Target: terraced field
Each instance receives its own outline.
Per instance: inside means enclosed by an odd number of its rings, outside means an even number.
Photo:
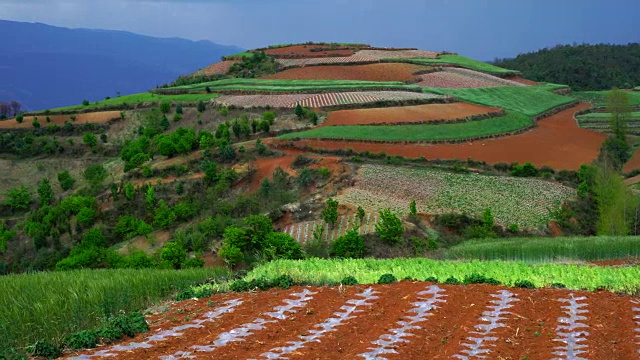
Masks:
[[[65,107],[51,109],[52,112],[67,111],[83,111],[94,110],[98,111],[102,108],[113,106],[128,105],[136,105],[146,103],[152,103],[156,104],[163,101],[178,102],[194,102],[212,100],[219,96],[218,94],[191,94],[169,95],[163,95],[147,92],[135,94],[127,95],[100,101],[93,102],[86,106],[82,105],[76,105]]]
[[[23,118],[23,122],[19,123],[14,119],[4,121],[0,121],[0,129],[33,129],[33,121],[37,119],[37,120],[43,128],[51,125],[63,126],[66,122],[70,122],[73,125],[83,125],[87,123],[92,124],[102,124],[121,119],[120,111],[105,111],[103,112],[95,112],[79,114],[73,116],[73,120],[69,115],[53,115],[27,116]]]
[[[579,99],[580,101],[592,103],[593,105],[600,106],[606,106],[607,102],[607,98],[610,92],[608,91],[578,91],[572,93],[572,96]],[[635,106],[640,106],[640,92],[628,91],[630,105]]]
[[[420,75],[421,81],[415,84],[423,87],[446,88],[481,88],[503,86],[527,86],[518,82],[504,79],[476,71],[466,69],[454,68],[446,68],[441,71]]]
[[[223,61],[216,63],[202,69],[192,74],[192,76],[198,76],[205,75],[203,76],[214,75],[223,75],[227,73],[232,65],[238,62],[237,60],[230,60],[228,61]]]
[[[403,216],[408,214],[409,204],[412,200],[416,200],[418,213],[435,214],[454,212],[465,212],[479,216],[485,208],[490,207],[497,223],[507,226],[514,223],[522,227],[536,227],[547,223],[550,209],[558,208],[561,203],[575,195],[575,190],[556,183],[534,179],[480,175],[478,174],[459,174],[425,168],[410,168],[375,165],[363,165],[357,173],[355,185],[347,189],[337,197],[339,201],[350,204],[354,207],[361,206],[367,210],[375,212],[383,208],[389,208]]]
[[[518,74],[519,72],[498,67],[491,64],[464,57],[459,55],[440,55],[436,58],[428,58],[420,57],[422,58],[404,59],[414,63],[428,65],[451,66],[466,68],[472,70],[493,74],[504,75]],[[401,58],[396,57],[392,59],[387,59],[391,61],[396,60],[401,61]]]
[[[321,80],[352,80],[375,81],[409,81],[414,80],[417,76],[412,74],[418,71],[426,69],[424,66],[411,64],[399,63],[376,63],[374,64],[345,66],[341,65],[329,66],[320,66],[293,68],[279,72],[275,74],[263,77],[265,79],[298,79]]]
[[[173,322],[158,315],[151,317],[151,333],[72,358],[161,359],[200,358],[235,359],[287,359],[291,358],[320,359],[410,359],[427,357],[431,359],[471,358],[536,359],[631,359],[637,356],[636,332],[640,325],[637,320],[639,302],[635,298],[606,292],[590,292],[555,289],[532,290],[483,285],[449,285],[404,281],[398,284],[339,287],[295,287],[288,290],[271,290],[267,292],[215,295],[211,298],[177,305],[168,312],[179,320]],[[214,306],[207,306],[207,301],[212,301]]]
[[[612,115],[608,113],[595,112],[582,115],[576,117],[580,126],[582,128],[606,132],[610,132],[610,120]],[[626,120],[626,125],[630,132],[640,132],[640,112],[632,112]]]
[[[399,102],[412,101],[428,103],[445,99],[446,96],[424,93],[397,91],[360,91],[356,92],[346,92],[314,94],[263,95],[224,95],[216,99],[217,103],[228,106],[234,106],[247,108],[256,107],[271,107],[292,108],[299,104],[306,107],[317,108],[351,104],[367,104],[379,102]]]

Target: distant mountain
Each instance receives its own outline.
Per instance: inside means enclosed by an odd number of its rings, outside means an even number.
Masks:
[[[209,41],[194,41],[176,38],[157,38],[119,31],[61,28],[38,23],[26,23],[0,20],[0,37],[4,40],[0,57],[0,101],[17,100],[29,109],[34,110],[77,104],[84,99],[93,101],[116,96],[116,92],[123,94],[141,92],[173,80],[179,76],[190,73],[217,61],[223,56],[243,51],[235,46],[219,45]]]
[[[493,64],[501,67],[521,71],[526,79],[569,85],[576,90],[607,90],[614,87],[623,88],[628,88],[640,85],[640,43],[632,43],[625,45],[611,45],[607,44],[589,45],[561,45],[551,48],[546,48],[535,52],[519,55],[513,59],[496,60]]]

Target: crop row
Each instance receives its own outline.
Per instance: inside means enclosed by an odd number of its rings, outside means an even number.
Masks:
[[[441,96],[423,93],[395,91],[375,91],[365,92],[348,92],[334,93],[312,94],[267,95],[224,95],[215,100],[216,102],[227,106],[233,105],[240,107],[286,107],[291,108],[299,104],[306,107],[327,107],[348,104],[363,104],[390,101],[414,101],[423,100],[427,101],[441,98]]]
[[[356,178],[356,185],[351,187],[338,197],[340,201],[364,208],[369,211],[377,211],[382,208],[392,208],[397,214],[406,215],[409,209],[408,205],[412,200],[416,201],[419,213],[436,214],[452,212],[465,212],[476,215],[490,207],[497,223],[505,225],[514,224],[527,227],[535,227],[546,224],[550,210],[558,208],[561,203],[575,194],[575,190],[556,183],[535,179],[480,175],[481,174],[459,174],[425,168],[410,168],[375,165],[362,165]]]
[[[399,58],[391,58],[385,60],[392,61],[408,61],[413,63],[427,65],[450,66],[461,67],[482,72],[493,74],[504,75],[517,74],[517,71],[505,69],[494,65],[457,55],[448,55],[441,55],[434,59],[426,58],[403,59]]]
[[[459,88],[482,88],[500,86],[505,86],[502,84],[498,84],[482,79],[474,78],[461,74],[446,70],[420,75],[419,78],[422,80],[415,85],[426,87],[441,88],[450,88],[454,89]]]

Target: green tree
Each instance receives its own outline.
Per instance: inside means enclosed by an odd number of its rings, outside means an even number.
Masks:
[[[492,231],[495,225],[495,222],[494,217],[492,214],[491,208],[485,208],[482,215],[482,220],[484,227],[488,230]]]
[[[182,116],[183,112],[183,108],[181,104],[178,104],[176,108],[176,112],[177,114],[181,114]]]
[[[236,138],[240,138],[242,128],[240,122],[237,120],[239,119],[235,119],[232,126],[232,130]]]
[[[635,214],[638,205],[637,200],[625,183],[623,178],[611,167],[600,165],[597,169],[594,186],[594,194],[597,205],[598,217],[596,228],[597,235],[621,236],[628,235],[630,230],[629,226],[634,217],[630,214]]]
[[[272,125],[275,121],[276,117],[276,113],[272,111],[267,111],[262,114],[262,119],[269,122]]]
[[[37,119],[34,119],[32,123],[32,125],[35,129],[39,129],[41,126],[41,125]]]
[[[206,105],[205,104],[202,100],[197,103],[197,110],[199,113],[203,113],[206,109]]]
[[[608,94],[607,103],[607,111],[611,114],[610,125],[614,135],[618,139],[626,143],[627,128],[627,124],[631,116],[633,110],[630,104],[629,96],[627,92],[618,89],[614,89]]]
[[[326,200],[326,206],[324,210],[323,208],[322,214],[324,221],[330,225],[332,227],[334,226],[337,221],[338,217],[338,201],[330,198]]]
[[[126,198],[131,201],[134,200],[136,191],[132,183],[131,182],[127,182],[125,185],[124,193]]]
[[[417,201],[413,200],[410,202],[409,211],[409,216],[414,219],[418,218],[417,217],[417,209],[416,202]]]
[[[96,213],[94,209],[86,207],[84,207],[78,212],[77,219],[77,220],[80,224],[84,226],[88,226],[92,225],[95,219],[96,215]]]
[[[90,102],[88,100],[84,99],[82,102],[82,105],[86,107],[86,106],[90,105]]]
[[[108,175],[107,171],[102,164],[94,164],[86,167],[83,173],[85,179],[92,187],[96,187],[102,184],[106,179]]]
[[[5,193],[5,205],[9,207],[14,210],[24,210],[28,209],[32,200],[32,195],[23,184],[18,188],[9,189]]]
[[[305,113],[304,110],[300,104],[297,104],[295,108],[295,114],[298,118],[300,120],[304,117]]]
[[[160,200],[157,207],[155,211],[154,221],[154,225],[159,228],[168,228],[172,226],[176,220],[177,217],[174,211],[168,206],[164,200]]]
[[[88,132],[87,132],[83,134],[82,139],[83,139],[83,143],[91,148],[92,148],[96,147],[97,143],[97,138],[95,134]]]
[[[362,258],[365,254],[364,239],[360,236],[356,230],[351,229],[347,231],[344,235],[334,240],[334,241],[331,245],[329,253],[331,257],[346,258]]]
[[[39,200],[40,206],[46,206],[51,204],[55,195],[51,185],[48,178],[43,178],[38,184],[37,191],[39,195]]]
[[[169,102],[165,101],[160,104],[160,111],[164,114],[168,114],[171,110],[171,106]]]
[[[186,260],[187,256],[187,252],[179,242],[171,241],[165,244],[161,252],[161,256],[162,260],[168,263],[175,269],[180,269]]]
[[[153,186],[149,186],[146,192],[145,199],[148,208],[150,209],[154,207],[155,206],[156,196],[155,189]]]
[[[375,227],[379,235],[382,240],[389,244],[395,244],[399,243],[402,239],[401,235],[402,235],[404,231],[404,227],[400,218],[389,209],[388,208],[380,211],[379,214],[380,217],[378,222]]]
[[[24,117],[24,115],[20,114],[16,116],[16,119],[17,123],[21,123],[19,124],[23,123]]]
[[[360,225],[362,224],[365,216],[365,210],[360,206],[358,206],[356,214]]]

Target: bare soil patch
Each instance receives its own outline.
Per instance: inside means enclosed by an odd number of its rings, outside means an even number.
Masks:
[[[54,125],[63,126],[67,120],[74,125],[82,125],[86,123],[95,124],[103,124],[113,120],[117,120],[120,119],[120,111],[104,111],[102,112],[98,112],[75,114],[75,120],[70,119],[72,115],[50,115],[28,116],[24,117],[23,122],[19,123],[14,119],[0,121],[0,129],[33,129],[33,121],[37,118],[38,121],[43,128],[49,125]],[[48,116],[50,121],[46,121]]]
[[[426,67],[420,65],[397,63],[375,63],[377,64],[357,65],[334,65],[293,68],[271,75],[263,77],[265,79],[297,79],[320,80],[351,80],[374,81],[410,81],[416,79],[415,72],[426,69]]]

